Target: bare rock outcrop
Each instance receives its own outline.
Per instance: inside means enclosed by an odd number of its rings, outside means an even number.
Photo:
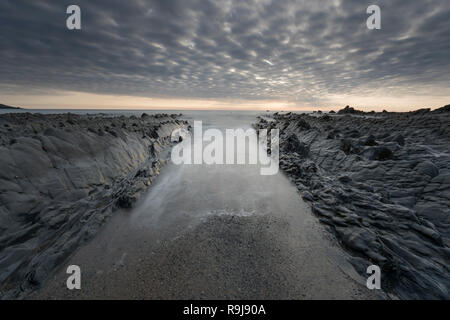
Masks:
[[[81,244],[91,238],[116,208],[129,208],[159,173],[160,168],[165,162],[160,153],[171,143],[170,136],[174,129],[183,127],[188,123],[166,114],[138,117],[62,114],[48,115],[25,113],[12,113],[0,115],[0,297],[5,298],[19,297],[40,284]]]
[[[397,297],[409,299],[450,299],[450,151],[450,114],[445,107],[438,111],[421,110],[417,112],[365,114],[348,109],[335,115],[327,115],[327,119],[303,114],[275,114],[270,124],[280,129],[280,166],[296,185],[303,198],[311,204],[313,211],[324,224],[328,225],[338,240],[352,255],[352,263],[359,272],[365,275],[367,265],[376,264],[382,268],[383,289]],[[267,120],[261,121],[254,126],[262,129],[267,126]],[[307,153],[297,151],[306,149]]]

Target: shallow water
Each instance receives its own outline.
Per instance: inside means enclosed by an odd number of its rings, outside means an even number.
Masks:
[[[283,194],[287,194],[293,187],[284,178],[280,178],[280,172],[275,176],[264,176],[260,174],[260,164],[226,164],[222,165],[192,164],[175,165],[170,161],[158,182],[146,196],[133,213],[133,218],[140,224],[147,220],[149,224],[156,225],[168,220],[176,220],[180,217],[172,216],[179,214],[190,217],[194,220],[214,214],[233,214],[246,216],[257,212],[262,213],[280,209],[275,206],[282,203]],[[258,112],[194,112],[184,113],[184,117],[190,121],[202,121],[204,131],[208,129],[219,129],[224,133],[226,129],[232,129],[241,128],[245,130],[249,129]],[[269,198],[279,198],[280,202],[268,201]],[[248,163],[248,153],[245,161]]]

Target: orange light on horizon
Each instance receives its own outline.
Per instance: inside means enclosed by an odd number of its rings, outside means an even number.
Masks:
[[[379,93],[375,96],[361,96],[353,94],[343,95],[330,95],[324,98],[322,104],[303,104],[295,101],[271,100],[217,99],[195,99],[125,96],[127,95],[113,95],[66,91],[58,91],[53,94],[39,95],[3,95],[1,103],[28,109],[85,109],[108,110],[237,110],[305,111],[320,110],[324,111],[337,110],[347,105],[366,111],[381,111],[385,109],[389,111],[410,111],[422,108],[438,108],[450,103],[450,94],[439,96],[420,95],[411,97],[383,95]]]

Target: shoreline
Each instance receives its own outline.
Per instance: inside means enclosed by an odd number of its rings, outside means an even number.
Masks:
[[[448,299],[449,289],[445,284],[449,261],[448,252],[450,233],[449,221],[450,133],[446,125],[450,120],[449,106],[432,111],[425,109],[404,113],[366,113],[348,107],[336,113],[262,113],[254,125],[255,129],[280,128],[280,169],[289,177],[320,222],[330,230],[339,245],[351,255],[350,261],[360,277],[366,276],[365,265],[379,264],[388,287],[383,287],[391,298],[416,299]],[[46,281],[72,254],[96,236],[114,211],[120,208],[131,208],[152,183],[166,159],[172,130],[189,125],[176,114],[144,114],[140,117],[119,115],[95,114],[80,115],[71,113],[47,114],[20,112],[0,115],[0,147],[4,155],[1,160],[0,217],[1,221],[0,256],[3,285],[0,289],[0,298],[23,297]]]

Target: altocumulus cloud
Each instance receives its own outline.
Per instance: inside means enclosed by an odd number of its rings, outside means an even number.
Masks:
[[[382,86],[387,91],[408,94],[420,90],[432,94],[440,88],[447,94],[450,82],[450,2],[446,0],[411,1],[407,0],[364,1],[358,0],[325,1],[281,0],[167,0],[154,1],[134,0],[76,0],[82,11],[82,31],[68,31],[65,25],[67,1],[1,0],[0,5],[0,50],[1,54],[0,75],[0,95],[55,90],[66,90],[106,94],[117,94],[156,97],[234,99],[279,99],[314,105],[327,104],[327,96],[353,93],[365,96]],[[366,28],[366,7],[371,4],[378,4],[382,9],[382,30],[373,31]]]

